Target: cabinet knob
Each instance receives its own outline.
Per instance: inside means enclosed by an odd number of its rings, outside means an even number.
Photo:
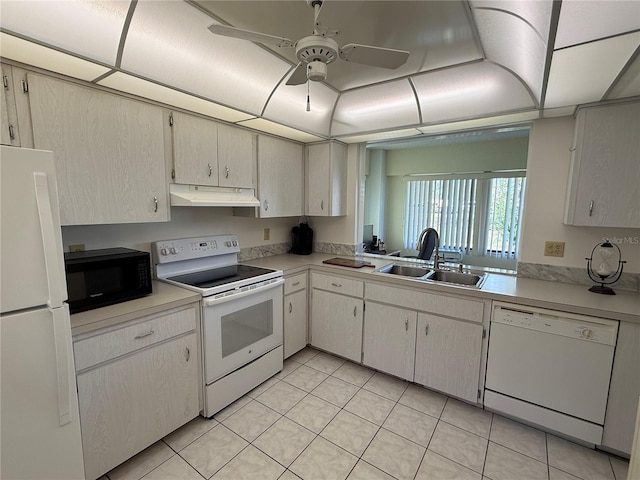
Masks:
[[[230,170],[228,166],[225,166],[225,178],[229,178]]]
[[[157,196],[154,196],[154,213],[157,213],[158,211],[158,200]]]
[[[289,306],[289,313],[292,313],[292,304],[290,301]]]
[[[263,203],[264,207],[264,210],[267,211],[269,206],[268,203],[267,199],[266,201],[265,199]]]
[[[324,202],[325,201],[321,200],[321,210],[324,210]]]
[[[210,162],[208,165],[208,176],[211,177],[212,175],[212,166]]]
[[[151,330],[147,332],[146,333],[135,336],[134,339],[141,339],[152,335],[156,332],[153,330]]]
[[[408,331],[408,319],[405,319],[405,331]]]
[[[592,200],[590,201],[589,210],[589,217],[592,217],[594,205],[594,201]]]
[[[357,315],[357,306],[355,306],[354,309],[353,314],[355,318]]]
[[[190,348],[188,347],[186,347],[185,356],[187,362],[189,362],[190,358]]]

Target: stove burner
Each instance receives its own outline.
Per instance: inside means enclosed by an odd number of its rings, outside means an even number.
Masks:
[[[246,279],[273,272],[274,271],[252,266],[237,264],[198,272],[170,277],[167,279],[169,280],[200,288],[210,288]]]

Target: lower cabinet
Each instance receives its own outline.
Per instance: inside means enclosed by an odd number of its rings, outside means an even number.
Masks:
[[[307,330],[308,318],[307,313],[308,309],[307,294],[307,272],[285,278],[283,313],[284,311],[284,358],[287,358],[306,347],[307,343]]]
[[[417,312],[410,310],[368,301],[366,305],[363,340],[363,364],[373,368],[410,381],[414,381],[414,364],[416,341]]]
[[[97,478],[197,416],[199,412],[199,343],[196,328],[197,311],[195,306],[128,322],[121,327],[87,336],[75,342],[76,366],[86,367],[77,373],[78,394],[86,478],[90,480]]]
[[[483,333],[483,326],[425,313],[419,313],[417,327],[415,365],[415,382],[471,402],[477,402],[479,397],[478,393]]]
[[[358,363],[361,361],[363,316],[363,299],[320,290],[314,288],[312,292],[312,307],[311,342],[314,347],[334,353]]]

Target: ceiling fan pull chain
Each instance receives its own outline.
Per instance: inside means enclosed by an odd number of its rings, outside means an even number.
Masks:
[[[306,111],[309,112],[310,110],[310,97],[309,88],[310,90],[309,83],[311,82],[307,81],[307,90],[308,90],[307,94],[307,98]]]

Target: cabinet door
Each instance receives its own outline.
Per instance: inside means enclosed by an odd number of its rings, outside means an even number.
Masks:
[[[314,216],[328,216],[330,209],[330,143],[323,143],[325,144],[311,145],[307,147],[306,172],[306,191],[307,205],[306,214]]]
[[[92,479],[97,478],[153,443],[197,416],[199,411],[198,382],[197,336],[195,332],[139,352],[78,375],[77,381],[86,477]]]
[[[284,358],[287,358],[302,349],[307,345],[307,290],[305,289],[288,295],[284,296]]]
[[[12,72],[12,67],[4,64],[0,64],[3,84],[3,95],[1,105],[0,128],[0,141],[2,145],[16,146],[20,146],[20,141],[17,120],[17,116],[14,87]]]
[[[242,129],[220,124],[218,127],[218,160],[219,172],[218,176],[219,186],[228,187],[251,188],[255,188],[256,164],[256,135],[249,131]]]
[[[217,134],[218,124],[210,120],[190,115],[175,112],[172,114],[173,120],[172,129],[175,182],[179,184],[218,186],[218,165]]]
[[[413,382],[414,371],[415,347],[417,316],[418,312],[372,302],[367,302],[364,323],[363,348],[363,364]]]
[[[276,217],[299,216],[303,214],[303,147],[295,143],[261,135],[258,139],[258,197],[260,201],[259,214],[261,218]]]
[[[419,313],[416,341],[415,374],[414,378],[415,382],[474,403],[478,401],[477,393],[479,382],[483,326],[423,313]]]
[[[349,359],[358,363],[361,361],[362,344],[363,300],[360,299],[313,289],[312,301],[311,344],[316,347],[336,354]]]
[[[115,95],[42,76],[29,74],[28,79],[34,143],[35,148],[54,151],[56,165],[62,225],[168,221],[168,185],[165,165],[162,110],[154,106]]]
[[[620,322],[617,342],[605,419],[602,444],[613,449],[629,454],[631,453],[635,424],[634,420],[638,407],[638,400],[640,396],[640,375],[637,370],[640,363],[640,324],[635,324],[628,322]]]
[[[583,226],[624,227],[640,228],[640,163],[637,158],[640,147],[640,137],[637,133],[640,127],[640,102],[622,104],[581,109],[578,113],[576,143],[571,173],[572,181],[569,200],[567,224]]]

